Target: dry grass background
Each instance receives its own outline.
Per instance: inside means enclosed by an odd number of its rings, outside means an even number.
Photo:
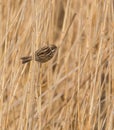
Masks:
[[[0,129],[3,130],[114,130],[114,53],[114,4],[113,0],[4,0],[0,2],[0,77]],[[58,46],[58,54],[53,59],[46,63],[41,65],[34,61],[28,64],[24,65],[21,64],[20,57],[32,54],[39,48],[47,44],[54,44]],[[73,20],[72,19],[75,13],[77,14]]]

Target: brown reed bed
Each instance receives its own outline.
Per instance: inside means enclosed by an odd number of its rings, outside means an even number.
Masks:
[[[5,0],[0,2],[0,75],[1,73],[0,80],[0,129],[3,130],[73,130],[114,130],[114,4],[113,0],[93,0],[63,0],[51,1],[47,0],[43,1],[43,0],[38,1],[28,0],[21,1],[21,0]],[[57,54],[50,61],[43,64],[33,61],[30,63],[23,65],[20,59],[22,56],[33,55],[35,51],[43,46],[49,44],[55,44],[58,48]]]

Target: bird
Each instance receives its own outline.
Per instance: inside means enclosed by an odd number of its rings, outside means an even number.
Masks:
[[[23,64],[27,63],[33,60],[38,61],[36,62],[44,63],[50,60],[54,55],[57,50],[57,46],[53,44],[49,44],[51,45],[47,45],[35,51],[35,52],[34,56],[29,56],[21,57],[22,63]]]

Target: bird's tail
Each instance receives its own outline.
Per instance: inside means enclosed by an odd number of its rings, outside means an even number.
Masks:
[[[21,57],[22,63],[23,64],[24,64],[31,61],[32,60],[32,56],[28,56],[24,57]]]

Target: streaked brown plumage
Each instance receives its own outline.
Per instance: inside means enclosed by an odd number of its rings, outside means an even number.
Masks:
[[[49,45],[44,47],[43,47],[39,49],[35,52],[35,61],[37,61],[41,63],[44,63],[50,60],[54,55],[57,49],[58,48],[54,45]],[[29,62],[34,58],[31,56],[27,56],[25,57],[20,58],[22,59],[22,64]]]

